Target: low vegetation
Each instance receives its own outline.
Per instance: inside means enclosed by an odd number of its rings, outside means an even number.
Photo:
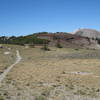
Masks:
[[[42,32],[40,33],[35,33],[31,35],[25,36],[21,36],[17,37],[13,36],[9,37],[9,38],[5,36],[0,37],[0,44],[15,44],[19,45],[30,44],[43,44],[45,40],[46,39],[41,39],[37,38],[37,34],[49,34],[46,32]],[[48,42],[50,41],[46,40],[48,44]]]

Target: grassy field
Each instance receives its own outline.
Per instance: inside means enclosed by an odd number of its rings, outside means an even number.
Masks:
[[[14,63],[12,62],[14,62],[16,57],[16,53],[15,50],[12,49],[11,46],[4,45],[3,48],[0,48],[0,71],[1,73],[6,69],[12,64]],[[7,53],[9,54],[6,54]]]
[[[34,48],[27,48],[19,46],[11,46],[13,52],[17,49],[19,50],[22,57],[22,61],[14,67],[2,84],[0,88],[0,92],[1,98],[3,98],[7,100],[92,100],[92,98],[95,98],[95,100],[99,100],[100,94],[100,51],[98,50],[75,49],[69,48],[63,48],[59,49],[59,48],[50,47],[51,51],[44,51],[40,49],[42,48],[38,46]],[[3,54],[4,51],[0,50],[0,55]],[[5,57],[4,60],[6,60]],[[0,62],[2,62],[1,59]]]

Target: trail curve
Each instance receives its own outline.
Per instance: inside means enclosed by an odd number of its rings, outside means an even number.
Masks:
[[[20,55],[19,50],[16,50],[16,60],[14,64],[13,64],[5,70],[4,71],[0,76],[0,83],[4,80],[7,75],[11,70],[14,66],[20,62],[22,58]]]

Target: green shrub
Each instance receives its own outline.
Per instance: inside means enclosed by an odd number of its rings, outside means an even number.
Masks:
[[[35,48],[35,44],[31,44],[29,45],[31,48]]]
[[[38,96],[34,99],[37,100],[47,100],[44,96],[40,95],[41,96]]]
[[[45,51],[50,51],[50,49],[49,49],[47,44],[43,44],[45,45],[40,49],[43,49]]]
[[[74,94],[82,95],[86,95],[86,91],[82,90],[77,90],[76,94],[75,92]]]
[[[63,48],[60,43],[57,43],[56,47],[61,48]]]
[[[0,100],[4,100],[5,99],[1,96],[0,95]]]

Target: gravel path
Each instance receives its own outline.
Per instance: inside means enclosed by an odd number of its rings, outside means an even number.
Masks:
[[[16,60],[14,64],[13,64],[4,71],[0,76],[0,84],[3,80],[13,67],[21,61],[21,57],[19,52],[20,51],[16,50]]]

